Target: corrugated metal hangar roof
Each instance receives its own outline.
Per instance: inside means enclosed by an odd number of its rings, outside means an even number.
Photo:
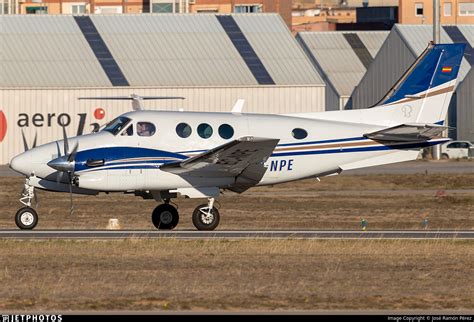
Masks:
[[[354,32],[304,32],[298,33],[297,38],[308,53],[321,74],[330,84],[340,96],[350,96],[352,92],[364,75],[389,33],[385,31],[356,31]]]
[[[125,86],[247,86],[270,85],[324,85],[323,81],[278,14],[226,15],[201,14],[144,14],[138,15],[44,16],[0,15],[0,47],[0,87],[102,87]]]

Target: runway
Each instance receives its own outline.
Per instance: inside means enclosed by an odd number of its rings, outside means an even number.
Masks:
[[[309,240],[332,239],[346,240],[387,239],[425,240],[440,239],[450,239],[463,240],[474,239],[474,230],[458,231],[442,231],[420,230],[396,231],[351,231],[347,230],[337,231],[323,231],[319,230],[301,231],[290,231],[276,230],[268,231],[264,230],[248,231],[211,231],[213,232],[187,230],[165,231],[152,230],[148,231],[138,230],[90,230],[86,231],[78,230],[35,230],[31,231],[11,230],[2,230],[0,233],[0,239],[38,240],[39,239],[64,239],[79,240],[98,239],[103,240],[126,239],[164,239],[168,238],[175,239],[191,240],[220,239],[236,240],[251,239],[302,239]]]

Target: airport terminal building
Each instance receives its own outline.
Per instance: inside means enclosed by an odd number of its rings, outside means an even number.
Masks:
[[[247,100],[243,111],[255,113],[317,112],[325,110],[325,83],[278,14],[226,15],[204,14],[143,14],[139,15],[44,16],[10,15],[0,16],[2,51],[0,55],[0,164],[8,163],[11,157],[23,151],[22,130],[30,146],[36,137],[39,145],[62,137],[61,125],[66,124],[69,136],[90,132],[94,126],[103,124],[118,115],[132,109],[129,101],[109,101],[77,100],[81,97],[140,95],[145,96],[183,96],[186,100],[146,101],[145,108],[196,111],[230,111],[238,98]]]

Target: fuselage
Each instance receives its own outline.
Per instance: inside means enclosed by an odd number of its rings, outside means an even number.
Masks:
[[[121,115],[123,124],[111,130],[110,126],[100,132],[69,139],[69,147],[78,144],[79,148],[75,159],[74,174],[77,178],[76,183],[79,188],[101,191],[156,191],[196,187],[213,187],[226,188],[233,183],[233,178],[191,178],[159,170],[162,164],[184,160],[241,137],[247,136],[280,139],[273,153],[265,162],[266,171],[259,185],[275,184],[312,177],[337,173],[346,166],[370,159],[401,153],[417,154],[422,145],[382,144],[366,138],[362,134],[382,129],[384,126],[304,118],[291,116],[247,114],[156,111],[136,111]],[[11,167],[27,176],[32,174],[39,179],[50,181],[58,181],[58,173],[46,163],[64,154],[63,141],[58,141],[40,146],[24,153],[12,160]],[[144,124],[154,127],[153,131],[143,135],[139,133]]]

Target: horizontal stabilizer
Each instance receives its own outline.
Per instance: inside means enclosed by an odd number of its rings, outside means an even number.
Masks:
[[[434,124],[422,124],[415,123],[411,124],[404,124],[373,132],[365,134],[364,135],[366,138],[378,141],[403,142],[411,142],[426,141],[441,135],[443,131],[447,130],[450,127]]]

